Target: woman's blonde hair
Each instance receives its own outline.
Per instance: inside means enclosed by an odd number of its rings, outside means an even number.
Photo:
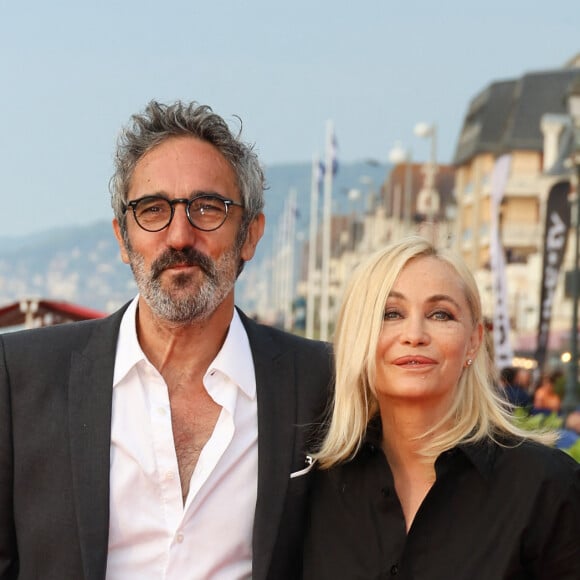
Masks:
[[[334,339],[336,374],[336,384],[328,429],[320,450],[315,456],[323,469],[350,459],[360,447],[370,420],[377,415],[379,410],[375,388],[376,362],[376,351],[383,321],[385,304],[398,275],[410,260],[421,257],[433,257],[451,266],[461,280],[471,314],[473,325],[483,324],[480,296],[475,279],[463,261],[457,256],[445,251],[439,251],[427,240],[418,236],[410,236],[389,245],[365,259],[355,271],[346,289],[338,319]],[[478,441],[487,438],[514,438],[521,440],[528,438],[550,442],[550,437],[519,430],[512,422],[510,408],[498,392],[489,351],[482,343],[471,364],[465,368],[460,378],[454,401],[445,417],[422,436],[425,442],[422,451],[426,458],[433,458],[458,444]],[[444,425],[451,425],[450,429],[440,429]]]

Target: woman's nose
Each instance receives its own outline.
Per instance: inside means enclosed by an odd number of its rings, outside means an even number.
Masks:
[[[402,336],[403,342],[414,345],[428,343],[429,338],[426,327],[426,322],[423,317],[417,317],[411,316],[406,319],[403,330]]]

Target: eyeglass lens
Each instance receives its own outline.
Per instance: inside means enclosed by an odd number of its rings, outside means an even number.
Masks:
[[[138,224],[144,229],[151,231],[158,231],[168,226],[172,218],[172,208],[178,203],[185,203],[184,200],[170,200],[160,197],[148,197],[140,200],[134,206],[134,213]],[[202,230],[209,231],[219,228],[225,220],[227,215],[227,205],[222,199],[212,196],[200,196],[188,201],[188,217],[193,226]]]

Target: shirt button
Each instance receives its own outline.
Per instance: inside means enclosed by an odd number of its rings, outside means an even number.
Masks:
[[[384,498],[388,498],[390,495],[390,489],[387,487],[383,487],[381,490],[381,494]]]
[[[176,536],[175,541],[176,539],[176,543],[182,543],[184,540],[184,535],[182,533],[178,533]]]
[[[175,476],[174,472],[172,471],[167,471],[165,474],[165,479],[168,480],[173,480]]]
[[[399,567],[398,564],[394,564],[391,568],[390,571],[391,575],[398,575],[399,571]]]
[[[157,410],[159,415],[164,416],[168,413],[167,412],[165,408],[161,407],[160,406]]]

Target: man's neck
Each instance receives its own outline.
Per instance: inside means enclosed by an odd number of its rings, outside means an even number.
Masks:
[[[168,371],[177,367],[197,375],[202,376],[221,348],[226,337],[233,315],[234,309],[233,295],[225,300],[210,316],[204,319],[185,324],[177,324],[158,319],[140,297],[136,318],[138,340],[143,351],[149,360],[159,371],[163,375]]]

